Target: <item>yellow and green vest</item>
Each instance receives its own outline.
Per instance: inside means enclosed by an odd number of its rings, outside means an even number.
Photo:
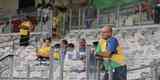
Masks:
[[[103,61],[106,70],[111,69],[115,69],[113,68],[119,67],[125,64],[125,61],[126,59],[123,53],[125,53],[123,51],[124,49],[120,46],[117,47],[117,53],[112,55],[114,56],[111,57],[111,63],[108,64],[107,60],[106,62],[104,58],[104,63]],[[100,39],[98,45],[96,49],[96,53],[99,54],[101,54],[101,52],[109,52],[108,49],[107,50],[108,46],[107,47],[108,43],[108,40]],[[107,53],[109,54],[111,53]]]

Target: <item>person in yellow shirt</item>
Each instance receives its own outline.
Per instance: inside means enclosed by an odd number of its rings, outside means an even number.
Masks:
[[[60,53],[60,44],[55,44],[54,47],[53,59],[56,61],[60,61],[61,54]]]
[[[46,38],[48,39],[44,39],[42,44],[40,48],[38,49],[38,53],[37,54],[38,60],[42,60],[45,61],[49,59],[49,54],[51,50],[51,38]]]
[[[119,44],[118,40],[114,37],[112,35],[112,30],[111,26],[106,26],[102,28],[101,31],[101,37],[99,41],[98,45],[96,49],[96,53],[97,59],[99,59],[103,60],[103,64],[105,68],[106,72],[106,74],[104,78],[106,80],[108,80],[109,77],[107,71],[113,72],[112,73],[112,80],[127,80],[127,68],[125,62],[125,57],[123,53],[123,49]]]
[[[29,20],[25,20],[27,21],[22,22],[20,26],[19,25],[20,29],[20,33],[19,31],[20,35],[20,46],[28,46],[29,44],[30,30],[31,30],[33,25],[32,24]]]
[[[38,50],[37,56],[38,58],[36,59],[40,61],[40,64],[42,64],[42,62],[47,61],[50,59],[50,54],[53,54],[53,56],[52,56],[55,61],[58,62],[60,61],[60,56],[61,58],[60,52],[59,48],[60,50],[60,44],[58,44],[54,45],[54,48],[51,47],[51,38],[46,38],[48,39],[44,39],[42,44],[40,48]],[[54,49],[54,52],[52,53],[51,49]]]

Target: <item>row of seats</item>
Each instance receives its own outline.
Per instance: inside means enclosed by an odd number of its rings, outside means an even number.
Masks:
[[[160,45],[160,40],[159,42],[160,36],[160,28],[156,27],[158,28],[146,28],[128,29],[116,30],[114,34],[119,40],[122,45],[124,46],[125,50],[125,54],[127,57],[127,64],[129,69],[140,67],[144,65],[149,64],[154,60],[152,59],[159,59],[160,57],[159,53]],[[31,73],[31,77],[48,77],[48,72],[49,66],[45,66],[33,65],[39,62],[35,62],[36,48],[35,46],[29,46],[25,48],[21,47],[20,47],[15,50],[15,52],[17,55],[14,62],[15,62],[14,69],[14,76],[22,77],[27,76],[27,71],[28,67],[27,64],[30,64]],[[65,38],[70,41],[71,41],[78,46],[77,40],[80,38],[86,38],[86,40],[88,44],[92,44],[93,41],[97,41],[98,40],[99,32],[98,30],[80,30],[82,31],[77,30],[75,31],[73,31],[66,36]],[[66,62],[65,67],[66,71],[64,77],[69,80],[70,80],[71,77],[70,75],[74,75],[72,74],[79,75],[75,73],[70,73],[69,71],[75,67],[79,68],[79,66],[75,66],[71,64],[78,64],[82,67],[83,67],[83,63],[79,62]],[[131,80],[136,78],[140,78],[142,73],[147,73],[147,75],[149,75],[151,74],[150,69],[147,68],[145,69],[129,72],[128,75],[128,80]],[[59,72],[59,65],[57,65],[55,74]],[[85,72],[81,74],[82,76],[86,74]],[[5,53],[5,49],[1,50]],[[74,77],[74,78],[78,79],[80,77]],[[11,49],[9,48],[10,49],[6,49],[6,51]],[[59,78],[58,75],[57,78]],[[71,74],[66,74],[69,73]],[[41,76],[44,75],[46,76]],[[70,76],[70,78],[68,77],[69,76]],[[81,77],[84,78],[86,77]]]

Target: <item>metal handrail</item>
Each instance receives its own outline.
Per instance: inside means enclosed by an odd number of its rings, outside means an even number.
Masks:
[[[152,67],[153,66],[155,65],[145,65],[137,68],[130,69],[126,70],[129,72],[139,70]]]
[[[8,33],[6,34],[0,34],[0,38],[2,36],[11,36],[11,39],[5,41],[1,41],[0,43],[9,42],[14,41],[18,39],[18,37],[17,37],[13,39],[13,36],[18,36],[20,34],[18,33]],[[49,32],[33,32],[30,34],[32,38],[33,35],[38,35],[47,34]],[[1,48],[13,46],[12,43],[11,45],[1,46],[0,47]],[[35,40],[30,40],[30,42],[34,41]],[[19,43],[14,43],[16,45]]]
[[[14,41],[18,39],[17,37],[13,39],[12,38],[10,39],[5,41],[1,41],[0,44],[6,42]]]
[[[2,33],[4,34],[0,34],[0,36],[16,36],[20,34],[18,33]],[[49,32],[31,32],[30,35],[36,35],[43,34],[47,34]]]
[[[153,68],[154,69],[152,72],[152,77],[150,77],[150,78],[152,78],[153,80],[158,80],[158,76],[155,75],[159,74],[155,71],[154,70],[157,70],[158,66],[160,66],[160,62],[148,65],[142,66],[137,68],[129,69],[127,70],[127,74],[128,72],[137,71],[137,70],[142,70],[142,69],[151,68],[151,69]],[[98,75],[99,77],[98,77],[98,80],[100,80],[100,69],[98,68],[98,73],[99,75]],[[154,74],[153,74],[154,73]],[[149,78],[149,77],[148,77]],[[110,79],[109,80],[110,80]],[[112,80],[112,79],[111,80]],[[137,80],[137,79],[136,80]]]
[[[157,77],[158,71],[157,73],[158,68],[160,65],[160,61],[153,60],[155,61],[151,62],[151,64],[142,66],[140,67],[129,69],[127,69],[127,73],[130,72],[144,69],[149,68],[151,68],[152,73],[151,71],[152,75],[151,73],[152,76],[148,78],[152,78],[152,80],[158,80],[158,75]],[[101,71],[98,66],[98,73],[99,75],[97,76],[100,76],[100,71]],[[97,64],[99,64],[99,59],[98,62]],[[100,80],[100,77],[97,79]],[[109,80],[110,80],[110,79],[109,78]],[[111,80],[112,80],[112,79],[111,78]],[[136,80],[137,80],[137,79],[136,78]]]
[[[6,66],[3,68],[2,69],[0,72],[0,77],[1,75],[5,70],[9,69],[10,74],[9,72],[9,74],[10,78],[8,79],[12,80],[13,76],[13,62],[12,64],[14,55],[12,54],[5,54],[7,55],[2,55],[4,56],[0,57],[0,61],[2,61],[7,58],[11,58],[10,59],[8,59],[12,61],[7,65],[9,66]]]
[[[9,70],[9,66],[7,66],[3,67],[0,71],[0,74],[7,70],[8,68]]]
[[[8,54],[4,55],[0,57],[0,61],[2,61],[7,58],[9,57],[13,57],[15,55],[11,54]]]

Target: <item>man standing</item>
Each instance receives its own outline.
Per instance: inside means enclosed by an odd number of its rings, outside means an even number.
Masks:
[[[102,28],[101,31],[101,37],[98,44],[96,51],[97,53],[97,57],[98,59],[102,59],[104,68],[105,68],[106,73],[104,79],[105,80],[127,80],[127,68],[125,64],[125,58],[123,54],[122,49],[119,44],[117,39],[116,38],[112,36],[112,30],[111,26],[106,26]],[[109,72],[111,72],[111,75],[109,76],[110,73],[108,75],[108,71]]]
[[[30,32],[33,27],[32,23],[28,20],[24,21],[22,24],[21,22],[20,29],[20,33],[19,31],[20,35],[20,46],[28,46],[29,44]]]

